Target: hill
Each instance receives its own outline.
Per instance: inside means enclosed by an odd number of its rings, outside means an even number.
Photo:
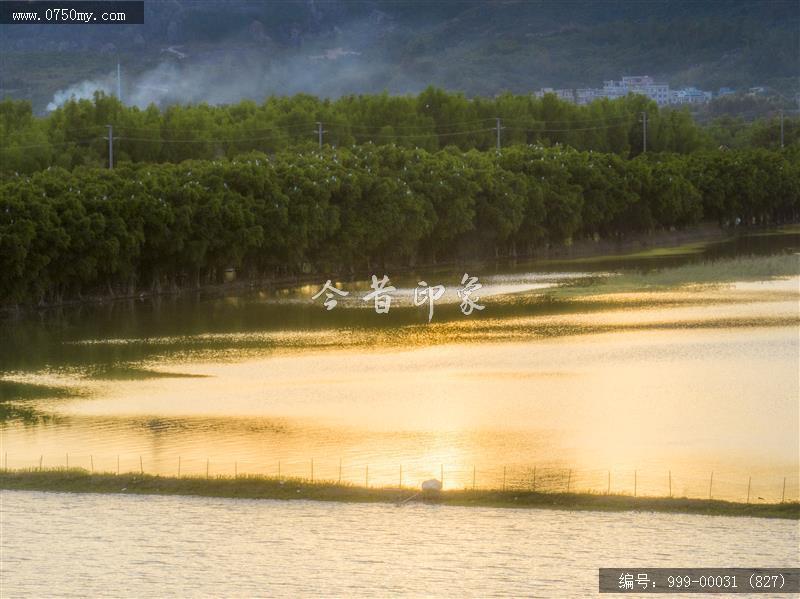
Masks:
[[[74,94],[79,96],[94,88],[115,90],[114,71],[118,60],[123,66],[123,96],[134,104],[204,101],[223,104],[247,97],[261,100],[265,95],[304,92],[327,96],[387,90],[391,93],[418,92],[430,84],[475,95],[492,96],[504,90],[524,94],[543,86],[563,87],[599,86],[604,79],[618,78],[623,74],[648,74],[676,86],[690,84],[703,88],[769,86],[787,95],[797,93],[800,68],[800,12],[795,1],[586,1],[447,1],[434,3],[335,0],[267,3],[238,0],[203,2],[172,0],[146,3],[145,25],[104,26],[80,25],[64,26],[24,25],[0,26],[0,96],[31,99],[37,112]]]

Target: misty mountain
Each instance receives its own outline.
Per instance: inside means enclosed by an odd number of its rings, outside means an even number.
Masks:
[[[544,87],[598,87],[604,80],[627,74],[648,74],[673,85],[693,85],[702,88],[770,86],[787,95],[797,93],[800,70],[800,13],[796,0],[703,2],[680,0],[632,1],[491,1],[395,2],[345,0],[281,2],[168,0],[146,2],[145,25],[0,25],[0,95],[33,100],[37,112],[73,96],[90,96],[94,88],[116,93],[116,63],[122,63],[122,99],[131,104],[194,102],[228,103],[246,97],[258,100],[269,94],[311,93],[326,96],[387,90],[392,93],[417,92],[431,84],[471,95],[494,95],[502,91],[525,93]]]

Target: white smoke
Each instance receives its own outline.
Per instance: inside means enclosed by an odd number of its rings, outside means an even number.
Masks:
[[[87,80],[77,83],[55,93],[52,100],[47,106],[47,111],[52,111],[71,99],[79,100],[84,99],[92,99],[95,92],[100,91],[108,95],[112,93],[114,76],[110,74],[106,77],[101,79]]]
[[[380,54],[387,29],[380,27],[373,18],[349,23],[346,27],[337,29],[335,34],[294,48],[280,47],[269,41],[258,47],[242,47],[239,43],[223,44],[211,49],[193,50],[183,46],[172,46],[162,49],[163,60],[158,66],[142,73],[127,72],[123,62],[121,93],[123,103],[143,109],[152,104],[160,107],[189,103],[230,104],[245,99],[260,101],[271,95],[289,95],[304,93],[333,98],[352,93],[373,93],[385,91],[392,93],[415,93],[423,90],[426,84]],[[56,93],[47,108],[53,110],[71,98],[90,98],[96,89],[116,96],[116,71],[107,76],[78,83]]]
[[[126,75],[123,64],[122,77],[122,101],[127,105],[145,108],[151,104],[161,107],[179,103],[231,104],[246,98],[261,101],[267,96],[307,93],[325,97],[336,97],[351,93],[371,93],[386,90],[397,93],[418,92],[425,86],[401,77],[391,77],[392,70],[380,61],[369,60],[359,52],[336,47],[321,54],[285,55],[277,57],[250,54],[230,55],[208,59],[166,60],[154,68],[138,75]],[[98,90],[116,96],[116,76],[113,72],[108,77],[80,82],[56,93],[46,109],[50,112],[70,99],[91,98],[93,93]]]
[[[124,103],[144,108],[151,104],[162,106],[177,103],[192,103],[205,102],[211,104],[220,104],[233,103],[245,98],[260,98],[265,88],[264,67],[243,65],[233,69],[227,69],[201,62],[188,64],[171,62],[163,62],[155,68],[144,73],[126,86],[127,92]]]

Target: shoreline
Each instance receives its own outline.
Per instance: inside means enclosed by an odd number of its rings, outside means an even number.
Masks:
[[[454,262],[422,263],[411,266],[389,265],[395,273],[401,274],[422,268],[438,269],[452,266],[517,262],[539,264],[543,266],[588,260],[615,259],[661,249],[676,249],[684,246],[705,245],[751,235],[793,227],[797,224],[742,227],[723,227],[715,223],[703,222],[690,227],[670,231],[662,229],[632,234],[623,238],[578,239],[568,244],[553,244],[540,247],[530,255],[522,254],[515,257],[505,256],[492,259],[475,256],[465,256]],[[356,272],[321,271],[289,275],[263,276],[251,279],[244,277],[225,282],[203,284],[198,287],[191,285],[155,289],[151,287],[137,289],[133,292],[102,293],[63,300],[55,303],[35,304],[0,304],[0,320],[9,319],[28,313],[77,306],[108,303],[119,301],[137,301],[161,297],[190,295],[211,296],[231,294],[238,295],[254,291],[268,291],[312,283],[327,278],[346,280],[357,279],[366,273]]]
[[[412,266],[388,265],[396,274],[407,274],[420,269],[469,268],[485,264],[506,265],[523,264],[538,265],[544,268],[578,263],[599,263],[604,261],[666,258],[701,253],[709,245],[731,241],[740,238],[766,236],[777,234],[800,234],[800,223],[786,223],[769,225],[726,227],[710,222],[702,222],[690,227],[672,230],[661,229],[633,234],[623,238],[580,239],[570,243],[550,244],[537,248],[534,253],[491,258],[476,256],[464,256],[455,261],[432,263],[423,262]],[[254,292],[270,292],[315,283],[325,279],[348,281],[369,278],[367,272],[317,271],[308,273],[235,278],[231,281],[172,287],[152,288],[139,288],[132,292],[103,293],[62,300],[56,303],[34,304],[0,304],[0,322],[17,319],[27,314],[92,305],[153,300],[161,298],[190,296],[205,297],[241,296]]]
[[[402,505],[410,502],[453,506],[624,512],[629,511],[740,517],[752,517],[800,520],[800,502],[759,504],[730,502],[725,500],[658,497],[635,497],[628,495],[607,495],[582,492],[566,493],[545,493],[522,490],[448,490],[424,493],[415,488],[379,487],[371,488],[323,481],[314,482],[298,479],[251,476],[205,478],[196,476],[174,477],[128,473],[91,473],[85,469],[60,469],[50,470],[9,470],[0,472],[0,490],[89,493],[196,496],[237,499],[307,500],[351,503],[388,503]]]

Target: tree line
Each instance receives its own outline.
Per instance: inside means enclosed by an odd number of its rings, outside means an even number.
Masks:
[[[245,152],[258,151],[270,154],[287,149],[310,149],[318,146],[320,122],[325,146],[346,147],[366,143],[424,149],[431,153],[452,145],[464,151],[495,149],[500,118],[500,145],[568,145],[577,149],[634,157],[643,151],[643,113],[647,113],[647,151],[685,153],[726,145],[730,147],[750,146],[779,148],[779,127],[775,118],[752,125],[726,117],[705,128],[697,124],[687,110],[661,109],[645,96],[633,95],[615,100],[598,100],[582,107],[559,99],[550,93],[541,98],[506,93],[494,98],[470,98],[431,87],[415,96],[353,95],[331,100],[303,94],[287,97],[270,97],[260,104],[249,100],[230,105],[173,105],[162,110],[153,105],[145,109],[123,105],[117,98],[97,93],[93,100],[72,100],[42,118],[34,115],[28,102],[5,100],[0,103],[0,175],[34,172],[49,167],[108,166],[107,125],[113,125],[113,150],[117,162],[155,163],[230,158]],[[786,145],[800,144],[800,120],[787,118],[784,127]]]
[[[112,170],[88,166],[68,170],[58,167],[5,177],[0,188],[0,304],[55,302],[94,293],[111,294],[199,285],[220,280],[226,268],[236,268],[242,277],[256,278],[316,272],[341,273],[452,260],[463,256],[486,257],[535,254],[537,246],[586,238],[618,238],[638,232],[715,220],[723,225],[779,223],[800,218],[800,153],[794,149],[781,152],[762,149],[648,154],[627,160],[616,154],[582,151],[562,146],[516,145],[499,152],[464,151],[454,146],[437,151],[388,145],[366,144],[349,148],[245,154],[232,159],[191,160],[176,164],[126,163]]]

